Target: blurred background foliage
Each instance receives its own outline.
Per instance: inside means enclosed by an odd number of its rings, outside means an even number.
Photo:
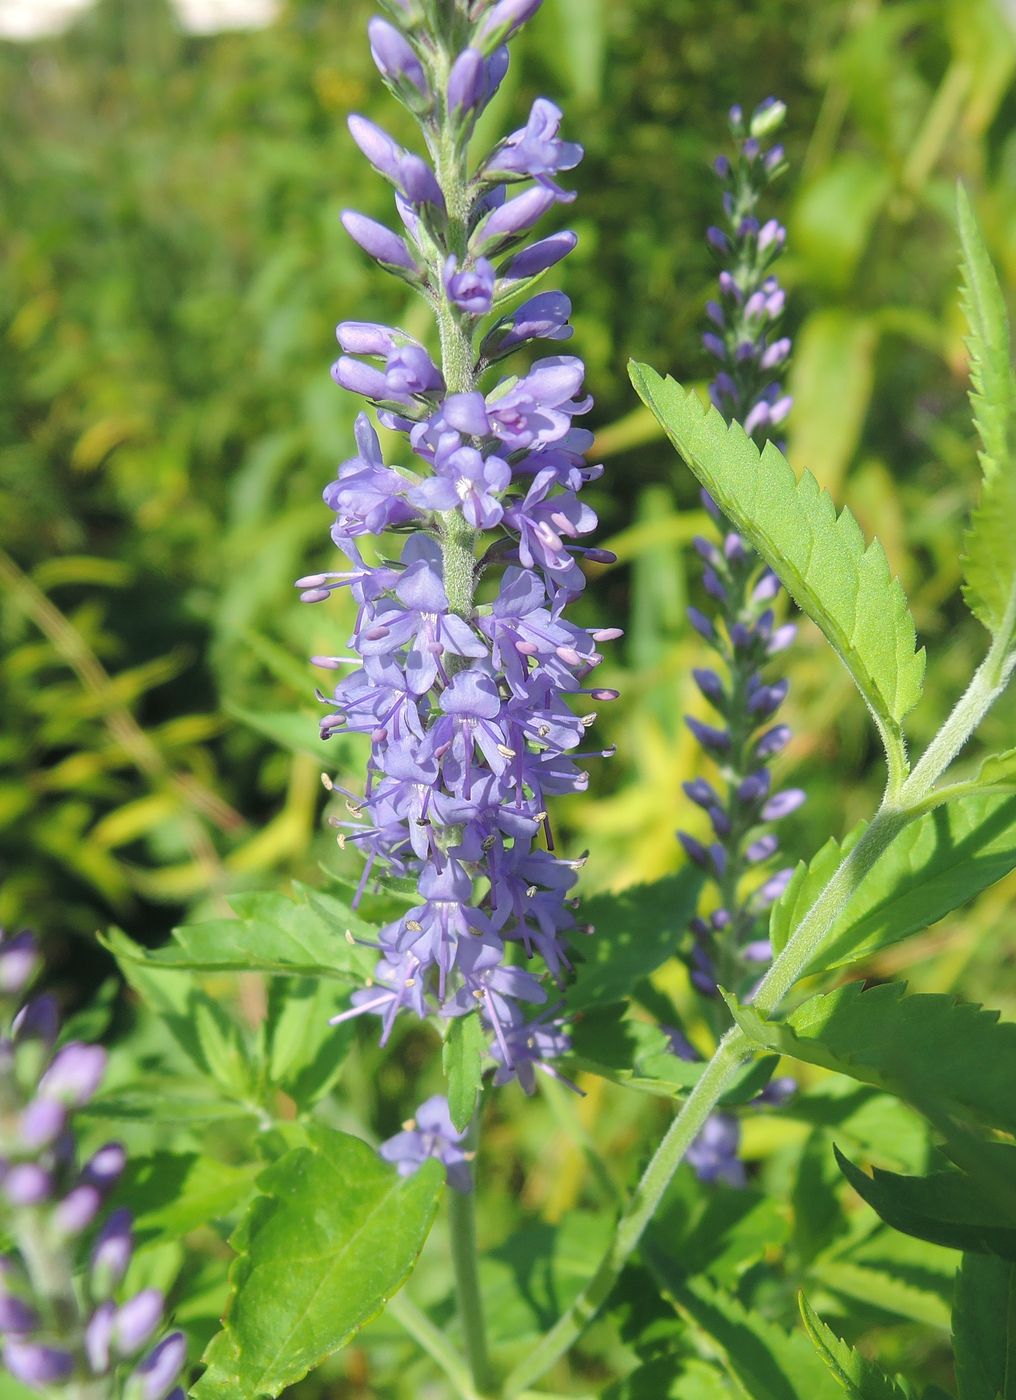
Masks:
[[[66,35],[28,46],[0,45],[5,138],[0,144],[0,923],[34,925],[77,998],[109,970],[91,935],[111,922],[152,945],[179,919],[225,912],[225,896],[351,870],[324,822],[323,768],[355,788],[363,756],[354,739],[317,741],[310,654],[341,649],[350,619],[343,602],[302,608],[291,580],[332,563],[322,489],[351,448],[355,403],[329,380],[337,320],[379,318],[424,333],[419,311],[344,238],[337,215],[347,205],[387,218],[388,193],[355,152],[344,119],[356,109],[407,136],[368,61],[365,0],[289,0],[277,25],[260,32],[184,37],[162,0],[102,0]],[[958,594],[962,523],[978,477],[968,416],[952,210],[955,180],[967,183],[1006,287],[1016,286],[1016,19],[993,0],[545,0],[485,127],[489,139],[522,123],[531,98],[544,92],[566,108],[566,134],[587,146],[571,218],[582,239],[563,276],[596,404],[591,420],[608,471],[593,493],[617,566],[593,569],[584,614],[627,629],[602,671],[623,693],[600,724],[618,756],[593,770],[590,794],[554,814],[567,849],[592,851],[582,876],[589,891],[647,880],[677,866],[681,785],[703,761],[682,722],[702,647],[683,615],[700,586],[688,543],[704,519],[691,478],[635,403],[623,365],[633,355],[691,382],[709,373],[699,334],[715,270],[703,238],[718,201],[710,160],[724,142],[727,106],[778,94],[789,103],[789,174],[772,209],[788,224],[789,329],[795,338],[789,451],[881,538],[906,586],[931,657],[929,693],[912,726],[919,745],[952,701],[984,645]],[[885,1165],[914,1172],[927,1164],[928,1136],[911,1113],[882,1095],[847,1093],[817,1072],[783,1116],[751,1115],[743,1138],[754,1186],[728,1206],[758,1247],[713,1269],[771,1316],[791,1317],[796,1285],[875,1340],[885,1362],[948,1380],[947,1323],[954,1254],[919,1254],[851,1205],[831,1161],[830,1137]],[[670,1108],[590,1078],[582,1101],[552,1090],[531,1105],[501,1093],[486,1124],[483,1237],[490,1311],[507,1337],[530,1337],[589,1274],[609,1223],[586,1208],[615,1189],[592,1174],[580,1145],[588,1132],[624,1184]],[[806,627],[792,657],[791,743],[782,776],[809,789],[809,806],[785,825],[788,853],[804,856],[869,812],[883,777],[862,705],[827,647]],[[1012,880],[865,971],[980,999],[1013,1012]],[[321,1107],[334,1125],[385,1136],[438,1080],[431,1039],[412,1028],[383,1054],[370,1026],[348,1031],[342,1094]],[[299,1395],[422,1394],[427,1369],[386,1316],[370,1328],[370,1353],[353,1347]],[[136,1085],[143,1098],[186,1063],[163,1025],[106,994],[88,1011],[93,1036],[116,1014],[113,1089]],[[222,1307],[227,1252],[211,1231],[151,1267],[191,1272],[179,1319],[201,1346]],[[587,1340],[595,1385],[651,1346],[655,1314],[632,1276],[629,1331],[599,1321]],[[136,1130],[140,1146],[215,1143],[216,1173],[251,1169],[218,1105],[196,1126]],[[672,1205],[690,1251],[714,1245],[713,1206],[682,1176]],[[439,1228],[414,1283],[420,1301],[449,1318],[447,1244]],[[216,978],[205,990],[251,1028],[267,1014],[264,992],[252,979]],[[316,1056],[327,1032],[320,987],[287,987]],[[1016,745],[1016,708],[1008,701],[988,721],[986,739]],[[379,1367],[403,1388],[370,1389]],[[748,1265],[764,1251],[782,1278]]]
[[[0,919],[75,941],[114,920],[140,940],[157,943],[184,911],[216,909],[228,892],[304,876],[341,859],[322,820],[324,766],[355,785],[361,752],[316,740],[309,653],[340,647],[348,620],[339,603],[312,610],[296,604],[291,579],[331,561],[322,488],[350,450],[354,402],[328,379],[336,320],[371,317],[419,327],[399,283],[375,274],[337,224],[347,204],[386,218],[388,194],[357,154],[344,126],[351,109],[403,131],[368,62],[364,0],[289,0],[278,23],[260,32],[185,37],[161,0],[102,0],[69,33],[34,45],[0,45],[6,138],[0,146],[0,554],[3,736],[0,740]],[[714,269],[702,237],[718,199],[709,163],[724,141],[726,107],[776,93],[790,105],[789,174],[775,210],[789,225],[790,330],[795,336],[790,452],[881,537],[908,590],[931,656],[932,691],[913,723],[918,744],[942,715],[983,643],[957,597],[961,523],[976,483],[956,285],[953,183],[968,184],[1007,286],[1016,282],[1016,22],[996,0],[713,0],[547,0],[487,121],[487,137],[520,124],[533,96],[546,92],[566,108],[566,132],[587,145],[572,216],[582,240],[562,282],[575,304],[575,350],[587,358],[604,476],[594,500],[619,564],[595,571],[584,610],[627,629],[603,670],[624,694],[601,724],[618,757],[594,770],[591,794],[557,813],[569,848],[591,848],[587,888],[620,887],[673,868],[681,783],[700,761],[681,720],[699,647],[683,616],[698,583],[686,546],[703,519],[691,479],[634,403],[623,365],[631,354],[690,381],[709,372],[698,338]],[[783,765],[812,795],[787,842],[795,856],[866,812],[882,778],[863,710],[829,652],[807,628],[793,657],[793,742]],[[985,896],[973,935],[950,923],[933,932],[929,980],[951,986],[973,960],[986,978],[1003,955],[1005,888]],[[1015,742],[1012,704],[989,721],[993,741]]]

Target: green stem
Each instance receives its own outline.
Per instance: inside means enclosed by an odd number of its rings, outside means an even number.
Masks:
[[[618,1223],[611,1244],[591,1280],[538,1346],[508,1377],[504,1389],[505,1397],[517,1397],[568,1351],[611,1293],[622,1270],[651,1219],[684,1154],[736,1074],[748,1053],[748,1041],[738,1029],[731,1027],[721,1041],[720,1045],[654,1154]]]
[[[410,1300],[405,1293],[401,1292],[388,1301],[388,1310],[409,1334],[442,1370],[462,1400],[477,1400],[477,1394],[473,1387],[468,1370],[442,1331],[433,1324],[428,1316]]]
[[[808,970],[834,922],[854,890],[899,833],[924,810],[929,791],[965,743],[1007,683],[1016,662],[1016,656],[1007,655],[1003,643],[997,641],[939,733],[899,791],[896,802],[885,800],[856,845],[847,853],[776,959],[754,995],[753,1007],[766,1017],[776,1011],[785,996]],[[607,1298],[642,1235],[689,1145],[718,1103],[751,1048],[742,1033],[734,1027],[726,1033],[700,1079],[662,1141],[619,1220],[613,1240],[589,1284],[529,1356],[507,1378],[504,1394],[513,1400],[570,1349]],[[1014,629],[1002,630],[1007,638]]]
[[[453,1190],[449,1194],[449,1221],[453,1269],[468,1362],[476,1395],[486,1397],[497,1395],[490,1364],[482,1299],[479,1285],[475,1217],[475,1190],[467,1193]],[[470,1146],[475,1144],[475,1125],[469,1136]]]
[[[908,807],[915,806],[929,794],[936,781],[956,757],[991,706],[1006,688],[1016,661],[1016,654],[1008,655],[996,641],[975,673],[968,687],[908,778],[900,792],[900,801]]]

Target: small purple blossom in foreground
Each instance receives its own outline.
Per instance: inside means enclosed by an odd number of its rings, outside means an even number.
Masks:
[[[469,1163],[472,1154],[461,1148],[466,1134],[455,1129],[450,1116],[447,1100],[442,1095],[434,1095],[418,1108],[414,1119],[405,1124],[402,1131],[384,1142],[379,1149],[381,1157],[397,1166],[400,1175],[409,1176],[428,1158],[437,1158],[445,1167],[449,1185],[462,1192],[470,1192],[472,1185]]]
[[[794,812],[806,799],[800,788],[773,792],[769,762],[790,740],[789,728],[778,724],[766,728],[790,689],[786,678],[763,678],[763,669],[794,640],[794,624],[776,625],[771,603],[781,589],[778,579],[724,521],[709,496],[702,497],[723,538],[697,538],[694,545],[704,564],[704,590],[716,605],[711,615],[689,608],[689,623],[718,653],[722,667],[696,669],[694,679],[714,718],[708,723],[688,715],[685,722],[722,774],[718,787],[700,778],[684,784],[685,795],[708,815],[708,837],[677,833],[688,857],[704,870],[714,890],[708,897],[711,911],[692,920],[688,963],[692,983],[702,994],[715,998],[718,983],[745,997],[773,956],[765,934],[767,913],[787,885],[791,870],[769,868],[779,846],[776,835],[762,828]],[[711,228],[707,239],[725,263],[719,275],[719,299],[708,303],[709,331],[702,337],[705,348],[719,364],[709,391],[714,405],[728,421],[737,420],[760,445],[773,436],[792,407],[780,381],[792,344],[779,330],[786,297],[772,270],[787,237],[777,220],[760,221],[761,197],[784,168],[782,146],[766,144],[783,122],[785,107],[771,98],[757,107],[746,125],[741,108],[732,109],[729,123],[738,149],[734,161],[720,156],[715,168],[723,186],[725,229]],[[742,1184],[745,1172],[737,1156],[739,1129],[735,1116],[720,1112],[710,1117],[687,1156],[702,1179]]]
[[[585,738],[595,715],[572,710],[615,695],[587,681],[614,629],[582,629],[567,618],[567,606],[585,586],[581,563],[611,557],[582,543],[597,523],[579,492],[603,470],[584,461],[592,436],[575,421],[592,406],[582,391],[584,364],[572,355],[544,354],[500,379],[489,368],[519,348],[569,338],[571,303],[558,291],[525,295],[532,281],[573,249],[576,235],[562,231],[521,246],[542,218],[574,197],[557,179],[580,162],[582,147],[561,137],[562,113],[545,97],[534,101],[527,121],[477,164],[465,153],[472,130],[508,70],[507,40],[538,10],[541,0],[501,0],[457,19],[458,52],[414,10],[370,26],[374,57],[390,89],[417,116],[429,151],[454,151],[437,173],[360,116],[349,122],[354,139],[377,170],[395,186],[401,233],[351,211],[342,216],[347,231],[370,256],[421,291],[437,314],[440,364],[403,331],[367,323],[343,322],[334,379],[371,402],[382,425],[401,435],[398,465],[387,465],[368,414],[356,420],[357,454],[342,463],[324,498],[336,515],[331,538],[343,557],[336,570],[300,579],[303,600],[316,604],[345,586],[358,605],[348,672],[326,698],[322,734],[357,732],[370,742],[364,791],[349,794],[339,840],[364,858],[358,898],[377,879],[393,875],[413,881],[419,902],[378,931],[375,975],[336,1019],[377,1015],[385,1042],[397,1016],[481,1017],[497,1084],[515,1078],[530,1093],[535,1071],[571,1048],[562,1021],[532,1016],[568,974],[577,864],[555,852],[548,809],[553,797],[585,789],[584,759],[601,755]],[[431,1100],[384,1151],[406,1171],[428,1155],[439,1155],[458,1184],[466,1185],[469,1169],[441,1100]],[[515,309],[494,320],[477,346],[479,320],[510,298]],[[388,534],[381,563],[367,537]],[[347,665],[339,658],[318,658],[329,670]]]
[[[107,1058],[102,1048],[72,1041],[54,1050],[60,1027],[54,1002],[46,995],[17,1008],[41,962],[35,940],[24,932],[10,939],[0,932],[0,1005],[4,1021],[0,1037],[0,1087],[6,1112],[0,1118],[0,1222],[16,1249],[0,1259],[0,1330],[4,1368],[29,1388],[59,1394],[72,1385],[74,1394],[131,1400],[168,1400],[186,1358],[183,1335],[174,1332],[139,1361],[139,1355],[162,1327],[165,1301],[158,1289],[145,1289],[121,1301],[117,1296],[133,1252],[130,1211],[120,1208],[107,1215],[86,1255],[83,1251],[83,1237],[99,1216],[124,1167],[126,1156],[120,1144],[108,1143],[82,1164],[77,1160],[72,1116],[90,1101],[100,1086]],[[79,1286],[75,1287],[76,1266],[83,1265]]]

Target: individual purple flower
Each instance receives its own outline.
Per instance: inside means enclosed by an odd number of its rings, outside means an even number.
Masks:
[[[477,317],[487,314],[492,308],[495,280],[494,266],[484,257],[478,258],[473,266],[458,270],[458,260],[454,254],[450,254],[445,263],[443,274],[446,293],[450,302],[461,311]]]
[[[564,191],[552,177],[559,172],[573,169],[582,160],[583,150],[577,143],[561,141],[558,136],[563,113],[551,102],[541,97],[534,102],[526,127],[514,132],[499,145],[483,168],[483,175],[489,179],[515,179],[534,178],[560,200],[570,202],[575,196],[573,192]]]
[[[470,1162],[472,1154],[462,1147],[466,1134],[456,1130],[452,1122],[446,1098],[436,1094],[420,1105],[413,1120],[406,1124],[401,1132],[386,1140],[379,1149],[382,1157],[396,1166],[400,1175],[407,1176],[416,1171],[426,1159],[435,1158],[444,1164],[449,1185],[462,1193],[472,1190]]]
[[[362,117],[350,122],[354,137],[371,164],[394,185],[405,238],[360,215],[345,216],[346,229],[375,260],[417,285],[436,314],[440,364],[404,332],[370,322],[342,322],[336,381],[377,404],[383,425],[401,437],[397,466],[386,465],[367,417],[357,419],[357,456],[343,463],[325,498],[337,515],[331,534],[344,559],[298,581],[306,602],[322,602],[335,588],[348,587],[357,609],[348,651],[315,658],[326,669],[351,668],[325,697],[321,733],[362,733],[369,748],[362,791],[344,791],[345,808],[333,818],[340,844],[363,857],[357,900],[375,877],[395,874],[417,886],[420,901],[378,931],[375,975],[338,1017],[377,1015],[384,1041],[399,1014],[448,1018],[480,1016],[497,1083],[515,1078],[531,1092],[537,1068],[569,1047],[564,1018],[533,1020],[533,1010],[547,1003],[546,983],[567,977],[576,866],[555,852],[548,804],[554,796],[583,791],[589,778],[581,762],[604,751],[584,748],[590,705],[616,693],[587,682],[615,628],[585,630],[565,617],[565,605],[584,588],[582,561],[609,557],[582,542],[597,522],[580,493],[603,470],[584,461],[593,437],[574,420],[589,409],[582,362],[574,356],[545,356],[501,379],[487,373],[494,361],[532,343],[567,339],[571,304],[559,291],[525,297],[525,286],[575,247],[574,233],[556,233],[524,246],[531,229],[568,195],[556,179],[579,162],[582,148],[562,139],[560,110],[544,97],[534,103],[527,122],[477,163],[466,147],[476,118],[506,73],[508,39],[539,9],[538,0],[499,0],[499,4],[460,6],[461,24],[430,26],[415,6],[370,29],[375,58],[392,90],[426,126],[426,149],[435,151],[433,95],[444,93],[438,194],[411,164],[412,156]],[[522,302],[481,335],[478,324],[506,295]],[[399,532],[404,542],[384,541],[377,565],[361,536]],[[419,1136],[401,1141],[411,1157]]]

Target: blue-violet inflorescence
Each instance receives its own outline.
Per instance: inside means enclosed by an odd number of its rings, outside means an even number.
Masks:
[[[73,1129],[73,1114],[93,1097],[103,1077],[107,1056],[99,1046],[73,1041],[58,1044],[60,1025],[56,1001],[46,994],[20,1004],[42,961],[34,936],[25,932],[0,938],[0,1008],[4,1031],[0,1040],[0,1222],[16,1248],[0,1258],[0,1329],[5,1369],[33,1391],[95,1400],[183,1400],[184,1391],[176,1384],[187,1354],[184,1336],[176,1331],[149,1346],[164,1326],[165,1299],[160,1291],[148,1287],[122,1299],[121,1289],[133,1252],[131,1213],[123,1207],[108,1209],[108,1200],[127,1161],[122,1145],[111,1141],[80,1164]]]
[[[569,298],[534,284],[576,245],[574,233],[558,232],[525,242],[541,218],[575,197],[560,181],[581,159],[582,147],[560,136],[561,112],[545,98],[535,100],[526,123],[477,160],[469,149],[474,126],[506,75],[509,40],[540,7],[538,0],[387,0],[388,15],[369,22],[370,48],[385,83],[418,121],[427,157],[406,150],[362,115],[349,118],[351,135],[370,163],[394,188],[399,231],[352,211],[342,215],[345,229],[371,258],[424,296],[437,325],[436,352],[403,330],[375,323],[343,322],[336,331],[342,354],[331,371],[339,386],[365,396],[398,444],[398,464],[388,464],[368,413],[356,419],[356,450],[323,494],[335,515],[331,538],[345,559],[340,568],[299,580],[303,600],[320,603],[334,588],[349,588],[358,608],[349,657],[316,657],[316,665],[345,673],[325,702],[324,737],[341,730],[370,737],[365,790],[345,795],[351,812],[339,842],[354,842],[364,856],[360,891],[384,874],[414,881],[419,902],[378,932],[379,960],[371,985],[357,992],[346,1015],[376,1014],[385,1040],[398,1014],[482,1017],[498,1083],[516,1079],[531,1092],[535,1072],[570,1046],[545,984],[568,974],[577,862],[556,854],[547,811],[552,798],[587,786],[585,735],[595,716],[571,709],[615,697],[587,681],[614,629],[585,630],[568,619],[565,609],[585,585],[581,562],[612,557],[582,543],[597,521],[579,493],[603,470],[584,461],[592,436],[574,421],[589,410],[579,358],[550,353],[500,375],[495,368],[517,351],[571,337]],[[424,1125],[433,1102],[418,1114],[419,1138],[396,1140],[401,1162],[441,1131]]]
[[[711,615],[689,608],[690,622],[718,653],[722,669],[695,669],[696,686],[718,717],[710,724],[688,715],[685,721],[716,765],[722,781],[718,786],[700,777],[684,784],[685,794],[709,816],[711,840],[703,842],[685,831],[678,834],[688,856],[708,873],[718,901],[709,916],[692,922],[691,976],[700,991],[714,996],[717,983],[741,992],[745,976],[768,962],[772,953],[762,927],[765,914],[784,889],[791,870],[771,870],[779,840],[768,827],[800,806],[805,794],[796,788],[773,793],[769,763],[791,738],[787,725],[771,722],[789,690],[787,679],[762,673],[767,661],[788,646],[797,632],[793,623],[775,626],[772,603],[781,588],[778,579],[726,525],[709,496],[703,497],[723,536],[718,542],[697,536],[694,546],[704,561],[704,589],[714,605]],[[703,343],[721,365],[709,389],[714,403],[729,421],[736,419],[761,445],[785,419],[791,403],[777,379],[790,354],[790,340],[778,332],[785,295],[771,269],[785,242],[785,230],[774,218],[760,224],[757,206],[768,187],[784,168],[782,146],[766,146],[766,138],[782,125],[785,108],[772,98],[757,107],[746,124],[740,107],[732,109],[729,121],[738,148],[734,162],[720,156],[715,167],[724,187],[723,204],[728,229],[710,228],[709,240],[726,262],[719,276],[720,300],[707,304],[712,327]]]
[[[791,738],[788,726],[772,722],[789,689],[787,678],[762,673],[769,659],[788,648],[797,632],[794,623],[776,625],[772,604],[781,587],[777,578],[725,522],[707,492],[701,498],[719,527],[719,541],[696,537],[695,546],[704,563],[703,588],[714,605],[711,615],[690,607],[690,623],[718,654],[722,666],[696,669],[693,674],[701,694],[716,713],[715,723],[688,716],[685,721],[718,769],[718,784],[699,777],[684,784],[685,794],[708,815],[711,839],[701,840],[684,830],[677,834],[689,857],[705,871],[713,888],[709,907],[691,921],[690,975],[698,991],[715,998],[718,984],[745,996],[771,959],[772,949],[763,927],[768,910],[784,891],[792,870],[772,867],[780,845],[770,826],[802,805],[806,795],[796,787],[773,793],[769,762]],[[779,331],[786,296],[773,272],[787,235],[777,219],[759,220],[759,205],[770,185],[785,169],[783,148],[767,143],[784,122],[785,107],[768,98],[747,119],[739,106],[730,111],[730,126],[736,149],[733,161],[721,155],[714,166],[723,186],[725,228],[710,227],[707,240],[725,264],[719,275],[719,299],[708,302],[709,329],[702,341],[719,366],[710,387],[711,400],[728,421],[737,420],[759,445],[775,435],[792,405],[779,380],[791,352],[791,341]],[[709,1119],[686,1156],[699,1178],[741,1185],[746,1177],[738,1153],[741,1126],[734,1115],[717,1111]],[[781,1103],[793,1089],[793,1081],[779,1078],[768,1085],[756,1102]],[[683,1036],[673,1033],[674,1051],[686,1058],[699,1058]]]

